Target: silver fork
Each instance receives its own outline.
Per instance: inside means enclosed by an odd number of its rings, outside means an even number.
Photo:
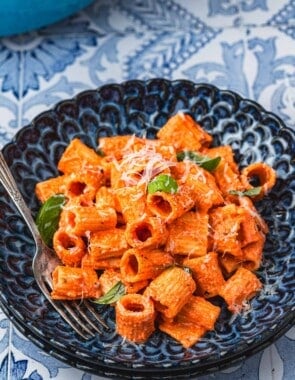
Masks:
[[[84,339],[90,339],[97,333],[101,333],[98,324],[108,327],[100,317],[88,301],[54,301],[51,299],[50,292],[52,288],[51,274],[54,269],[60,262],[54,252],[44,244],[30,211],[17,187],[16,183],[1,151],[0,152],[0,181],[23,217],[31,232],[36,245],[36,249],[32,264],[33,273],[36,281],[42,292],[46,298],[53,307],[70,326]]]

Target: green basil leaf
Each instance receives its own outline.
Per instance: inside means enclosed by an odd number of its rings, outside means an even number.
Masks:
[[[97,299],[92,300],[93,303],[100,304],[109,304],[113,303],[117,301],[124,295],[125,295],[125,288],[124,284],[120,281],[118,281],[106,294],[101,297]]]
[[[157,176],[150,182],[149,183],[147,189],[149,194],[152,194],[158,191],[163,192],[169,193],[173,194],[177,192],[178,188],[178,184],[177,184],[176,180],[169,175],[163,174],[161,174]]]
[[[261,186],[257,186],[259,187],[254,187],[250,189],[243,191],[231,190],[230,189],[229,194],[233,195],[242,196],[254,197],[260,194],[261,190]]]
[[[36,220],[36,224],[43,240],[46,245],[52,246],[52,242],[53,236],[56,231],[58,227],[59,219],[62,207],[65,203],[66,199],[64,195],[56,195],[51,197],[46,201],[42,205],[37,215]]]
[[[102,149],[98,148],[96,151],[97,154],[102,157],[105,157],[105,154]]]
[[[182,161],[186,159],[191,161],[195,163],[206,170],[211,172],[212,171],[216,169],[221,159],[221,157],[217,156],[219,157],[212,158],[205,156],[194,153],[196,152],[190,151],[185,151],[177,153],[177,159],[178,161]]]

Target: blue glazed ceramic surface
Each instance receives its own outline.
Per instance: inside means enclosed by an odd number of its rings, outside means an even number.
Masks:
[[[80,137],[89,145],[95,147],[98,137],[133,133],[153,138],[158,130],[170,116],[180,110],[191,114],[214,138],[214,144],[228,144],[232,146],[241,167],[253,162],[262,160],[274,167],[278,177],[276,185],[267,198],[256,205],[268,224],[271,231],[266,240],[263,265],[257,273],[265,287],[261,294],[252,301],[250,309],[233,319],[221,302],[222,312],[214,331],[208,333],[198,344],[187,350],[165,334],[156,331],[146,344],[138,345],[124,341],[114,332],[114,316],[112,307],[104,307],[99,310],[110,329],[102,329],[101,334],[86,342],[77,336],[59,317],[42,296],[33,278],[31,264],[34,251],[34,243],[26,226],[1,186],[0,191],[0,271],[1,307],[17,327],[30,339],[45,351],[69,364],[90,372],[111,377],[165,378],[197,375],[223,368],[245,358],[270,344],[290,328],[294,321],[295,309],[294,281],[295,275],[294,189],[295,179],[295,134],[274,115],[267,112],[255,102],[243,98],[232,92],[219,89],[211,85],[179,80],[152,79],[147,81],[128,81],[121,84],[109,84],[94,90],[84,91],[74,98],[61,102],[53,109],[35,118],[31,124],[19,131],[14,140],[3,148],[3,152],[25,199],[35,216],[39,206],[34,194],[35,183],[57,174],[56,165],[63,150],[73,137]]]

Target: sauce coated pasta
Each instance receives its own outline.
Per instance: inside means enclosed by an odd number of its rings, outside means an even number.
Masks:
[[[262,285],[255,272],[260,266],[268,227],[257,211],[253,202],[266,196],[275,184],[276,175],[273,169],[264,163],[256,163],[240,169],[230,146],[212,147],[212,136],[208,133],[187,114],[179,113],[170,118],[166,124],[158,131],[156,140],[131,136],[104,137],[99,139],[96,150],[87,146],[79,139],[73,139],[58,162],[59,176],[36,184],[36,195],[42,204],[53,196],[63,194],[66,202],[62,205],[57,231],[53,234],[52,245],[62,264],[57,267],[52,274],[53,285],[52,298],[67,300],[89,298],[98,301],[119,283],[122,294],[111,304],[116,314],[116,331],[126,339],[138,343],[143,343],[158,329],[180,342],[185,348],[189,348],[214,327],[221,311],[218,301],[222,299],[230,312],[239,313],[247,302],[261,289]],[[254,186],[253,181],[258,179],[259,184]]]

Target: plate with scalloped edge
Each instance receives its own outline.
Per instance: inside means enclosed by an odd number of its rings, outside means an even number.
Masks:
[[[295,192],[295,134],[275,115],[263,109],[260,105],[233,92],[219,89],[209,84],[198,84],[185,80],[172,81],[157,78],[146,81],[132,80],[117,84],[107,84],[95,90],[84,91],[73,98],[58,103],[54,108],[39,115],[31,123],[20,130],[12,141],[3,148],[3,154],[27,203],[35,216],[40,205],[33,194],[36,183],[58,174],[56,165],[64,149],[74,137],[80,137],[88,146],[95,147],[100,136],[132,134],[153,138],[169,117],[179,111],[187,112],[212,135],[214,145],[227,144],[232,146],[237,162],[241,168],[253,162],[264,161],[277,171],[277,183],[266,198],[255,204],[271,229],[265,242],[263,263],[257,274],[263,284],[263,291],[252,300],[250,309],[232,318],[224,305],[214,331],[210,331],[193,347],[186,349],[167,335],[159,331],[155,332],[145,344],[136,344],[125,341],[115,333],[114,312],[112,307],[106,305],[99,310],[109,328],[87,341],[79,337],[59,316],[45,299],[34,280],[31,265],[34,252],[34,242],[26,225],[2,187],[0,187],[0,247],[1,251],[0,280],[0,304],[3,310],[21,332],[45,351],[68,364],[98,375],[109,377],[164,378],[190,377],[222,369],[263,349],[283,334],[294,323],[295,309],[294,279],[295,273],[295,216],[294,212]]]

